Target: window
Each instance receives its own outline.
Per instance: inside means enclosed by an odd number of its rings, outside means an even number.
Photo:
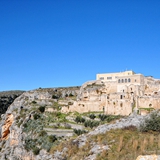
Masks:
[[[121,82],[124,83],[124,80],[122,78]]]
[[[120,79],[119,78],[118,83],[120,83]]]
[[[127,79],[125,79],[125,83],[127,83]]]
[[[120,99],[123,99],[123,95],[122,96],[121,94]]]
[[[108,80],[112,79],[112,77],[107,77],[107,81]]]
[[[136,78],[135,81],[136,83]]]
[[[129,77],[128,82],[131,82],[131,79]]]
[[[104,80],[104,77],[100,77],[100,80]]]

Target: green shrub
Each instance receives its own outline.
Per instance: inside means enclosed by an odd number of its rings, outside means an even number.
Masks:
[[[150,117],[145,120],[145,122],[140,125],[140,131],[145,132],[147,132],[151,130],[151,131],[155,131],[160,132],[160,114],[159,116],[157,112],[153,112],[150,116]]]
[[[80,123],[84,123],[85,121],[86,120],[82,117],[78,116],[75,118],[75,122]]]
[[[99,114],[99,117],[101,121],[105,121],[110,122],[113,120],[117,119],[121,117],[120,115],[111,115]]]
[[[33,115],[34,119],[36,120],[40,118],[40,115],[36,113],[36,114]]]
[[[36,101],[32,101],[33,105],[34,104],[38,103]]]
[[[25,129],[27,127],[27,123],[24,123],[23,126]]]
[[[78,135],[78,136],[85,133],[87,132],[85,130],[75,129],[74,128],[74,133]]]
[[[43,136],[42,137],[48,134],[47,133],[45,130],[43,130],[39,132],[39,136]]]
[[[58,96],[54,95],[52,95],[52,99],[58,99]]]
[[[34,155],[38,155],[40,151],[40,149],[38,147],[34,147],[33,150]]]
[[[86,122],[85,120],[84,126],[86,127],[90,127],[91,128],[95,127],[99,125],[99,123],[100,122],[96,121],[87,120]]]
[[[101,121],[104,121],[107,117],[107,115],[101,114],[99,114],[99,117]]]
[[[97,117],[93,114],[91,114],[89,115],[90,119],[95,119]]]
[[[69,97],[73,97],[74,96],[71,92],[69,95]]]
[[[48,137],[48,141],[51,143],[55,142],[57,139],[55,135],[49,135]]]
[[[41,113],[43,113],[45,110],[45,106],[41,106],[38,108]]]

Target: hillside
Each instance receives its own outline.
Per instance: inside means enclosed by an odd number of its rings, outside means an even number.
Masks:
[[[60,88],[38,89],[26,92],[25,92],[14,100],[7,110],[6,113],[1,116],[2,119],[0,123],[1,133],[0,149],[1,151],[0,156],[1,160],[7,159],[10,160],[43,160],[41,159],[50,160],[91,160],[95,159],[99,160],[103,159],[110,160],[126,160],[124,159],[135,160],[140,155],[145,155],[158,154],[160,148],[159,141],[159,127],[152,124],[149,126],[154,126],[153,128],[147,128],[144,123],[148,119],[154,119],[159,125],[159,114],[154,113],[154,114],[144,116],[138,115],[134,113],[129,116],[111,115],[105,115],[103,111],[80,113],[76,112],[62,113],[61,110],[62,106],[68,107],[75,102],[79,93],[79,87],[72,87],[70,88]]]

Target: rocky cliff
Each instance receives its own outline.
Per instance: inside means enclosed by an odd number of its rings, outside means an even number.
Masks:
[[[157,154],[160,147],[159,142],[160,138],[158,134],[160,130],[155,130],[151,132],[146,131],[144,132],[140,131],[141,126],[143,126],[147,120],[154,116],[148,115],[144,116],[134,113],[127,117],[124,117],[112,115],[104,115],[103,112],[91,112],[82,114],[76,113],[66,113],[68,114],[61,113],[62,105],[68,107],[77,100],[77,96],[79,93],[79,87],[72,87],[70,88],[57,88],[41,89],[25,92],[14,100],[14,101],[8,108],[5,114],[1,114],[0,131],[0,159],[3,160],[58,160],[73,160],[77,159],[82,160],[99,160],[103,159],[116,160],[114,159],[121,160],[127,159],[134,160],[140,155],[149,154]],[[159,124],[159,116],[155,115],[153,119],[158,121],[154,124]],[[155,129],[158,126],[154,126]]]
[[[3,91],[5,92],[0,92],[0,117],[2,113],[3,114],[4,114],[9,106],[10,106],[17,97],[21,95],[24,91]]]

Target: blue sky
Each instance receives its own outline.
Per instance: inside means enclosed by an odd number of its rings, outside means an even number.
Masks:
[[[91,0],[26,0],[0,0],[0,66],[1,70],[0,83],[0,91],[9,90],[29,90],[41,87],[43,88],[50,87],[73,86],[82,85],[84,82],[95,79],[96,73],[115,72],[129,70],[133,70],[137,73],[141,73],[145,75],[151,75],[156,78],[160,78],[160,71],[159,67],[160,55],[160,0],[149,0]]]

